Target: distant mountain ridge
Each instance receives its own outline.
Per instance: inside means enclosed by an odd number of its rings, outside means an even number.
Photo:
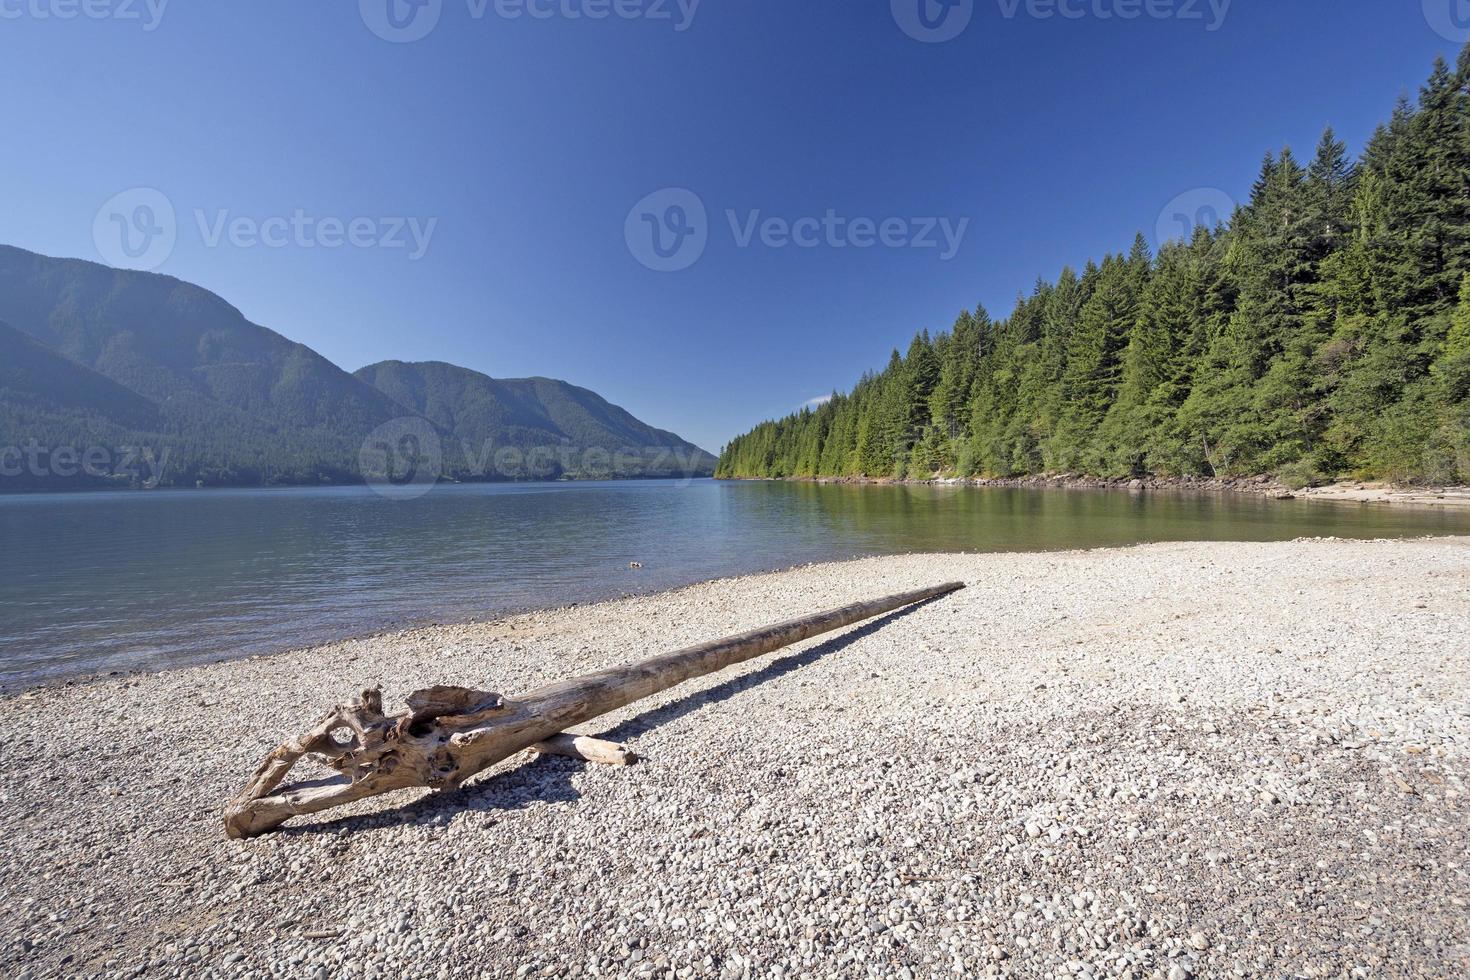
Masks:
[[[406,418],[423,419],[443,444],[442,477],[469,480],[710,475],[715,458],[676,436],[645,424],[586,389],[550,379],[498,380],[456,365],[383,362],[350,374],[307,347],[251,322],[220,296],[169,276],[113,269],[82,260],[52,258],[0,245],[0,455],[0,490],[141,483],[139,472],[115,472],[116,461],[141,445],[171,456],[160,485],[268,485],[354,482],[363,478],[360,459],[375,430]],[[105,471],[58,475],[48,458],[55,449],[97,453],[113,461]],[[487,452],[505,449],[557,458],[556,465],[486,467]],[[17,450],[31,450],[17,467]]]
[[[608,469],[663,472],[712,471],[716,458],[672,433],[649,426],[590,390],[549,378],[495,379],[477,371],[443,362],[385,361],[359,369],[354,375],[429,422],[446,436],[459,469],[476,476],[489,471],[501,478],[554,478],[598,475]],[[589,451],[602,450],[606,459]]]
[[[497,432],[509,433],[506,441],[526,448],[564,441],[587,445],[664,448],[691,450],[698,449],[673,433],[650,426],[589,390],[561,381],[539,377],[524,379],[495,379],[477,371],[441,362],[385,361],[359,369],[353,375],[456,436],[478,442]]]

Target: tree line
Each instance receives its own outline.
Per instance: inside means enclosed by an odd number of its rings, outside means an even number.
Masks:
[[[716,475],[724,478],[847,476],[911,478],[1069,473],[1103,477],[1273,474],[1295,486],[1342,475],[1440,484],[1470,479],[1470,50],[1468,46],[1455,68],[1439,58],[1416,103],[1403,98],[1355,161],[1329,128],[1309,162],[1287,149],[1267,155],[1246,203],[1218,227],[1196,227],[1190,240],[1165,243],[1154,256],[1140,233],[1130,249],[1038,283],[1004,320],[994,320],[982,307],[962,312],[948,333],[919,335],[880,372],[865,374],[852,391],[735,438],[723,451]]]

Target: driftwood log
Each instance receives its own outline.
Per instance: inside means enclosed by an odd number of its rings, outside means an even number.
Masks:
[[[528,748],[619,765],[631,761],[631,752],[610,743],[564,735],[565,730],[687,681],[897,609],[958,591],[964,583],[949,584],[848,606],[671,653],[633,665],[609,669],[543,687],[512,700],[490,692],[438,686],[409,694],[406,713],[385,716],[379,689],[365,690],[357,702],[337,707],[308,732],[279,746],[266,757],[242,791],[225,806],[225,829],[230,838],[247,838],[271,831],[293,817],[321,811],[396,790],[417,787],[451,789],[507,757]],[[307,755],[325,762],[344,778],[282,786],[293,766]]]

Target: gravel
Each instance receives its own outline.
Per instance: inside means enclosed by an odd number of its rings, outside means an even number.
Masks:
[[[1170,544],[1096,552],[885,557],[709,583],[661,595],[468,625],[442,626],[261,658],[42,690],[0,701],[0,970],[8,977],[92,976],[285,977],[1149,977],[1438,977],[1470,975],[1470,764],[1470,538],[1412,541]],[[546,681],[842,604],[958,577],[971,586],[955,596],[686,685],[586,728],[630,743],[645,758],[629,770],[518,756],[453,795],[406,794],[291,823],[283,832],[244,843],[224,839],[219,809],[269,748],[363,686],[382,684],[389,705],[414,688],[446,682],[513,693]]]

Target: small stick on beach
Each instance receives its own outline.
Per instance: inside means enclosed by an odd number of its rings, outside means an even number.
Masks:
[[[585,736],[579,736],[563,733],[532,746],[532,750],[538,754],[560,756],[610,766],[627,766],[636,761],[636,755],[625,745]]]

